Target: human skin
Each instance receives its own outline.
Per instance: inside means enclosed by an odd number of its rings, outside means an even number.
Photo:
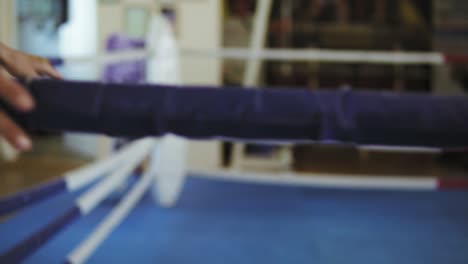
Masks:
[[[41,57],[28,54],[11,48],[0,42],[0,99],[6,102],[19,111],[26,112],[33,110],[35,106],[34,100],[24,87],[21,86],[13,77],[27,82],[37,78],[46,77],[61,79],[61,75],[53,68],[47,59]],[[20,151],[30,150],[32,147],[32,142],[26,133],[16,124],[9,118],[7,114],[0,109],[0,137],[4,137],[10,144]]]

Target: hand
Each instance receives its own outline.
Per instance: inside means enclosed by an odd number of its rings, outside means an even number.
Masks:
[[[11,76],[28,81],[44,76],[46,76],[58,79],[62,78],[60,74],[54,69],[46,59],[40,57],[27,54],[10,48],[0,43],[0,99],[4,100],[13,107],[20,111],[26,112],[33,110],[35,104],[31,95],[20,85],[14,80]],[[9,143],[19,150],[29,150],[32,146],[32,142],[24,132],[0,109],[0,135],[6,138]]]

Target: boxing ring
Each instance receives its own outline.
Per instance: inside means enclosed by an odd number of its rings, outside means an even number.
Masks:
[[[110,157],[67,173],[57,180],[0,199],[0,216],[23,210],[19,215],[28,218],[28,209],[51,212],[54,208],[42,209],[45,203],[38,204],[60,194],[68,197],[52,204],[67,208],[41,226],[33,225],[35,229],[28,234],[21,232],[21,239],[5,249],[0,257],[0,263],[16,263],[26,259],[51,240],[74,225],[100,211],[99,224],[85,237],[73,242],[76,247],[65,258],[65,263],[84,263],[137,205],[138,201],[147,201],[144,195],[152,186],[162,206],[173,206],[179,198],[182,205],[193,205],[204,213],[221,215],[219,219],[229,224],[220,228],[220,236],[235,235],[236,226],[231,214],[215,201],[221,197],[227,200],[226,205],[247,214],[239,217],[241,222],[248,225],[255,215],[251,210],[265,211],[273,216],[272,223],[288,222],[296,235],[308,228],[327,228],[323,223],[311,227],[306,224],[311,218],[302,221],[285,219],[297,209],[313,212],[322,211],[326,217],[350,217],[346,210],[333,216],[329,208],[338,208],[343,203],[349,206],[348,210],[363,210],[364,215],[378,218],[378,203],[365,208],[355,205],[369,199],[376,199],[388,204],[391,211],[400,210],[411,215],[408,226],[400,228],[402,233],[414,228],[423,239],[424,228],[418,228],[417,213],[411,214],[412,206],[429,206],[420,212],[436,219],[422,225],[430,229],[442,224],[446,230],[434,230],[437,236],[448,239],[455,237],[452,247],[461,255],[443,253],[434,255],[434,261],[466,259],[462,252],[467,242],[437,216],[445,211],[433,208],[417,198],[418,191],[425,198],[439,190],[454,190],[439,193],[437,205],[448,208],[448,215],[456,218],[455,228],[466,226],[466,204],[453,204],[466,198],[466,193],[455,190],[468,190],[468,178],[405,177],[388,175],[379,178],[359,175],[329,175],[325,174],[301,175],[285,172],[273,178],[266,173],[230,170],[210,171],[192,171],[187,166],[184,145],[180,138],[291,145],[300,144],[346,144],[365,149],[401,149],[436,153],[468,145],[468,97],[444,97],[415,94],[400,94],[344,91],[326,92],[250,89],[212,89],[208,87],[196,87],[161,85],[108,84],[96,82],[38,80],[26,85],[37,101],[36,111],[24,115],[10,109],[11,116],[27,130],[70,131],[105,134],[113,136],[136,139]],[[467,63],[467,57],[434,53],[310,50],[265,50],[254,53],[245,49],[224,49],[219,51],[179,50],[182,55],[220,58],[324,61],[328,62],[396,64],[424,64]],[[153,54],[146,49],[96,57],[70,58],[50,58],[54,66],[81,62],[102,64],[147,58]],[[171,220],[184,221],[177,214],[177,205],[173,212],[155,208],[159,215],[147,217],[155,221],[164,214],[169,215],[163,226],[185,239],[190,239],[190,235],[202,236],[197,229],[180,235]],[[112,196],[126,182],[133,182],[125,195],[106,216],[99,206]],[[356,225],[353,235],[358,235],[366,227],[376,232],[383,231],[392,223],[381,219],[381,225],[369,222],[359,223],[360,217],[346,218]],[[331,201],[328,205],[308,204],[298,201],[308,193],[305,187],[324,188],[329,191],[317,191],[313,199],[330,199],[330,193],[340,199]],[[204,247],[190,243],[191,247],[181,249],[188,257],[163,255],[162,260],[187,262]],[[281,238],[290,242],[291,237],[267,224],[259,243]],[[314,259],[306,250],[306,244],[294,243],[296,255],[291,261]],[[273,263],[287,260],[286,256],[273,254],[271,258],[252,253],[251,259]],[[396,238],[397,249],[405,254],[412,255],[404,248],[417,241],[410,238],[406,244]],[[376,190],[399,191],[394,204]],[[205,246],[209,245],[220,253],[229,256],[229,249],[211,244],[215,241],[207,239]],[[14,225],[8,221],[1,233],[13,235]],[[138,220],[145,221],[145,215],[140,210],[133,226],[137,229]],[[363,198],[355,198],[356,204],[347,203],[358,191],[364,194]],[[134,175],[135,168],[146,163],[144,172],[140,175]],[[264,200],[278,197],[277,205],[269,205]],[[194,221],[199,224],[207,219],[197,214]],[[371,260],[380,261],[374,252],[366,257]],[[317,234],[329,237],[329,232],[316,230]],[[211,260],[220,262],[227,259],[212,256]],[[367,246],[372,249],[373,240],[369,238]],[[246,186],[235,181],[253,183]],[[191,187],[186,193],[183,189],[184,185]],[[138,261],[138,255],[133,255],[131,260]],[[423,248],[430,249],[429,241]],[[274,247],[281,253],[279,244]],[[125,249],[132,252],[131,245]],[[235,196],[238,201],[229,200]]]
[[[344,144],[448,148],[468,145],[468,99],[461,97],[442,97],[412,94],[398,95],[387,93],[357,92],[348,91],[328,92],[295,91],[283,90],[227,90],[202,87],[174,87],[167,85],[140,85],[40,80],[29,83],[28,88],[36,99],[37,107],[32,113],[23,114],[10,110],[11,115],[27,130],[76,131],[132,138],[170,136],[161,142],[158,153],[140,179],[110,214],[87,239],[68,256],[69,263],[80,263],[87,259],[114,227],[120,222],[147,190],[156,175],[164,175],[171,181],[179,181],[168,188],[181,188],[183,179],[190,174],[208,178],[224,179],[260,183],[304,186],[373,189],[398,189],[417,190],[468,189],[468,178],[447,179],[387,177],[377,178],[357,176],[331,177],[317,175],[313,177],[301,177],[285,174],[275,178],[259,173],[237,175],[231,172],[191,172],[185,170],[183,151],[177,148],[175,135],[191,139],[217,139],[237,141],[304,144],[318,142],[340,142]],[[125,180],[150,152],[154,145],[154,139],[147,138],[138,140],[107,159],[66,174],[64,178],[0,200],[0,214],[7,214],[59,193],[76,191],[103,176],[109,174],[93,187],[78,197],[71,207],[56,219],[6,252],[1,258],[7,262],[16,262],[26,257],[69,224],[88,214]],[[169,184],[158,177],[160,188],[166,188]],[[180,190],[172,190],[172,195],[177,196]]]

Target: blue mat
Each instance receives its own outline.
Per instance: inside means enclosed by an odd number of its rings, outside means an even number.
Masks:
[[[89,263],[223,263],[227,264],[252,263],[325,263],[329,264],[378,263],[426,263],[468,264],[468,193],[456,192],[405,192],[355,191],[255,185],[212,181],[190,178],[176,207],[165,209],[155,206],[151,196],[147,195],[124,222],[112,234],[91,258]],[[115,194],[90,215],[73,224],[30,258],[26,263],[61,263],[66,255],[85,237],[119,200]],[[0,251],[4,250],[63,211],[75,196],[66,195],[30,208],[0,224]]]

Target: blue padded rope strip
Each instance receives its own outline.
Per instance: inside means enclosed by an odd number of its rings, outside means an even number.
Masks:
[[[92,82],[81,82],[46,80],[40,80],[31,83],[29,87],[37,102],[37,109],[28,115],[18,114],[17,118],[26,128],[57,131],[78,131],[128,137],[161,136],[169,132],[190,138],[202,138],[225,137],[249,140],[265,139],[288,140],[336,141],[345,143],[410,146],[447,147],[468,146],[468,97],[445,97],[420,94],[401,94],[361,91],[315,91],[284,89],[212,89],[208,87],[176,87],[160,85],[107,84]]]
[[[64,213],[41,229],[36,232],[13,247],[8,250],[0,256],[0,263],[18,263],[22,261],[32,254],[44,244],[64,228],[71,223],[80,218],[81,214],[80,210],[77,206],[73,206],[73,207],[64,212]]]
[[[13,195],[2,198],[0,198],[0,216],[8,214],[28,206],[35,203],[39,202],[62,192],[66,191],[67,187],[64,179],[61,179],[40,185]]]

